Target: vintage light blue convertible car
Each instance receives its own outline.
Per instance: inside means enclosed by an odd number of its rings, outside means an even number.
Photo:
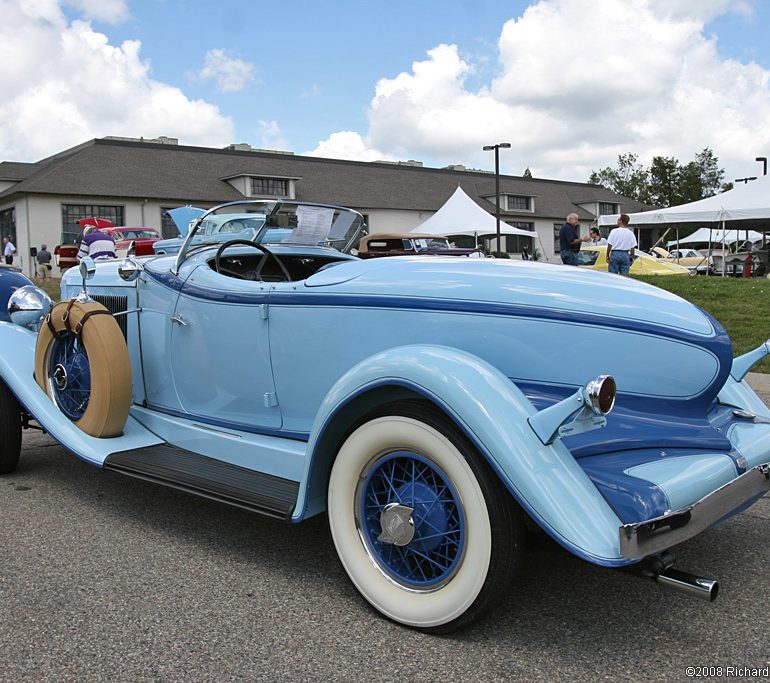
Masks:
[[[82,284],[75,268],[62,279],[62,302],[53,307],[35,287],[21,287],[8,296],[10,319],[0,321],[0,464],[4,473],[17,467],[21,427],[35,421],[73,453],[92,464],[297,523],[325,511],[342,565],[361,594],[388,619],[427,631],[446,632],[470,622],[515,586],[527,517],[580,559],[609,568],[625,568],[712,601],[718,584],[675,568],[672,547],[756,502],[769,489],[770,411],[743,379],[752,365],[770,352],[770,342],[736,359],[724,329],[711,316],[672,294],[621,276],[530,262],[442,257],[403,257],[362,260],[322,245],[332,236],[350,243],[363,228],[360,215],[339,207],[263,202],[216,209],[214,214],[262,212],[266,220],[256,239],[193,247],[195,226],[177,255],[81,265]],[[267,246],[262,239],[271,228],[291,231],[281,243]],[[656,369],[678,367],[676,377]]]

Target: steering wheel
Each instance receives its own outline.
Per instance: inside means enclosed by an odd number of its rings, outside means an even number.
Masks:
[[[219,262],[224,251],[232,246],[238,245],[249,246],[261,251],[263,255],[257,267],[255,278],[262,282],[260,275],[268,258],[273,258],[277,263],[286,281],[291,283],[292,279],[290,273],[282,262],[272,251],[260,244],[244,239],[236,239],[223,243],[218,249],[215,256],[215,269],[217,273],[229,275],[241,279],[248,279],[242,274],[222,266]]]

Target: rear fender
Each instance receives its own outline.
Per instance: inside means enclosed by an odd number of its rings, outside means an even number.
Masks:
[[[539,525],[570,551],[596,564],[612,566],[629,563],[620,557],[618,535],[621,522],[560,440],[545,446],[529,425],[527,419],[538,411],[515,385],[496,368],[477,357],[449,346],[411,345],[388,350],[371,356],[352,368],[332,387],[321,406],[310,436],[306,468],[294,516],[295,522],[324,508],[329,470],[336,454],[337,441],[323,440],[326,433],[335,429],[335,420],[352,402],[361,401],[384,387],[403,387],[428,399],[445,411],[476,446],[520,504]]]

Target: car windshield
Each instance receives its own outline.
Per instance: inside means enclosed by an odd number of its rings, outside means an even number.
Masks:
[[[580,266],[593,266],[596,262],[598,258],[599,252],[594,250],[590,250],[582,249],[578,254],[578,262]]]
[[[122,238],[127,239],[154,238],[158,238],[159,236],[157,232],[153,230],[149,229],[122,229],[120,232]]]
[[[200,223],[199,235],[212,235],[222,233],[232,234],[246,231],[250,231],[252,238],[261,229],[265,222],[265,214],[260,213],[258,214],[247,214],[231,216],[211,216]]]

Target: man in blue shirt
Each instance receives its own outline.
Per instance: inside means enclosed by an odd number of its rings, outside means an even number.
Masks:
[[[588,236],[580,237],[577,231],[577,227],[579,220],[577,213],[571,213],[566,217],[566,222],[562,227],[560,231],[560,254],[563,264],[568,265],[578,266],[578,255],[582,243],[588,241]]]

